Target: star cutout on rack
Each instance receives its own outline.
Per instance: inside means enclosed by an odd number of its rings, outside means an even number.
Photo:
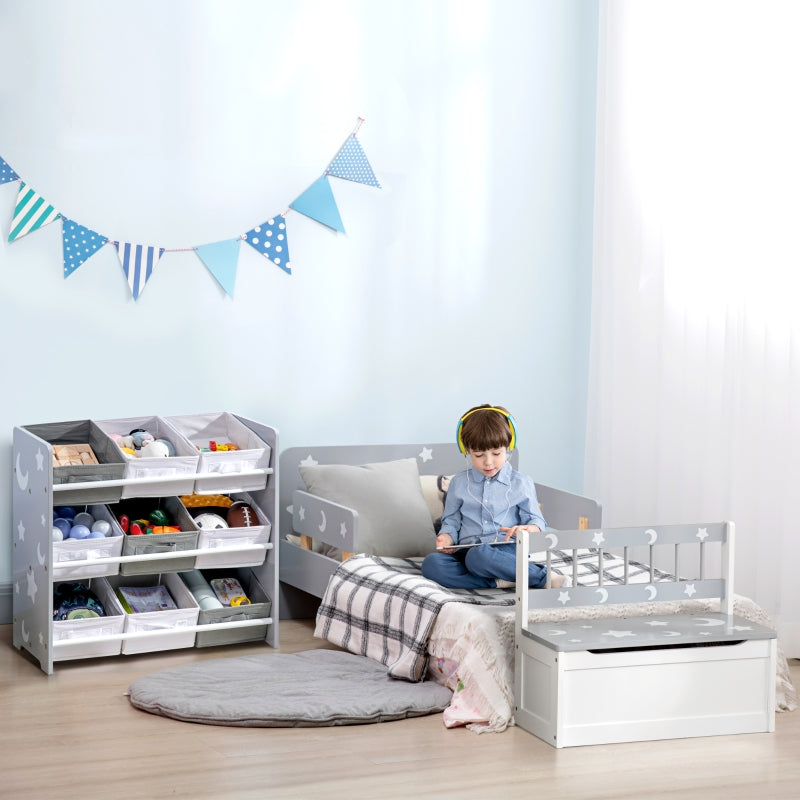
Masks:
[[[616,638],[620,638],[632,636],[636,636],[633,632],[629,630],[610,630],[603,633],[603,635],[612,637]]]
[[[752,630],[752,626],[746,625],[733,625],[733,630],[737,631],[741,631]]]
[[[305,521],[305,507],[301,506],[298,511],[298,516],[301,521]]]
[[[319,464],[310,453],[307,457],[300,462],[300,466],[315,466]]]
[[[346,539],[347,533],[347,526],[345,522],[342,522],[340,526],[340,534],[344,540],[345,537]]]
[[[694,583],[687,583],[684,592],[688,597],[692,597],[696,592]]]
[[[25,530],[26,530],[22,520],[20,520],[17,527],[18,534],[18,538],[20,542],[24,541]]]
[[[665,626],[668,624],[666,621],[660,620],[653,620],[651,621],[646,621],[645,624],[655,627],[656,626]]]
[[[45,514],[42,514],[41,517],[41,523],[42,527],[45,527],[46,525],[46,518]]]
[[[701,542],[705,540],[708,536],[707,528],[703,527],[698,529],[696,536]]]
[[[594,535],[592,539],[595,545],[600,546],[605,542],[605,538],[602,531],[597,531]]]
[[[31,602],[35,602],[36,593],[38,588],[36,584],[34,575],[31,569],[26,575],[27,581],[27,587],[26,592],[31,599]]]
[[[44,455],[40,448],[37,452],[35,457],[37,465],[37,471],[44,471]]]
[[[563,591],[559,593],[558,602],[564,605],[570,601],[570,596],[568,591]]]
[[[424,463],[433,459],[433,453],[432,449],[427,447],[423,447],[418,457],[422,460],[423,464]]]

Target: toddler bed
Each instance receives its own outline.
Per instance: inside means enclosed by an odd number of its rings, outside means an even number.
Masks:
[[[454,690],[453,701],[443,714],[446,726],[465,725],[476,731],[501,731],[514,722],[514,682],[515,592],[509,589],[472,591],[446,589],[421,577],[421,560],[434,546],[434,521],[442,514],[443,476],[450,476],[468,465],[455,444],[441,444],[290,448],[280,456],[280,577],[286,591],[299,591],[319,600],[315,634],[351,652],[367,656],[389,667],[390,674],[405,680],[433,679]],[[551,570],[568,575],[579,586],[612,586],[616,584],[675,580],[667,569],[659,570],[623,555],[586,548],[573,551],[551,551]],[[580,618],[719,611],[719,600],[681,600],[668,604],[636,603],[570,608],[559,606],[555,592],[552,607],[532,609],[531,618],[545,623]],[[549,527],[563,530],[600,528],[601,508],[596,501],[536,483],[538,498]],[[778,650],[775,708],[788,711],[797,705],[785,657]],[[739,616],[770,626],[765,613],[749,598],[734,596],[734,610]]]

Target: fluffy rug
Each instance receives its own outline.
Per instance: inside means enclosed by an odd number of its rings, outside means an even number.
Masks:
[[[433,681],[413,683],[388,677],[386,667],[364,657],[328,649],[315,649],[295,654],[264,653],[233,658],[210,659],[161,671],[137,680],[128,688],[130,703],[145,711],[183,721],[214,725],[266,727],[308,727],[376,723],[441,712],[448,706],[453,692]]]

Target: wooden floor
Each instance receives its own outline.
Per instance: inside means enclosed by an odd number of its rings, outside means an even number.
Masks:
[[[124,693],[134,679],[164,668],[203,658],[229,657],[262,648],[262,644],[57,663],[53,676],[46,676],[30,658],[12,648],[10,625],[0,626],[0,716],[4,730],[0,747],[0,797],[10,800],[127,800],[169,798],[244,800],[248,798],[533,798],[608,799],[715,798],[757,800],[800,797],[800,711],[778,714],[776,733],[575,748],[556,750],[519,728],[510,728],[505,733],[479,735],[463,729],[446,730],[439,715],[374,725],[305,729],[228,728],[182,723],[133,709]],[[281,622],[281,652],[289,653],[327,645],[313,638],[311,621]],[[800,662],[792,661],[794,684],[800,685]]]

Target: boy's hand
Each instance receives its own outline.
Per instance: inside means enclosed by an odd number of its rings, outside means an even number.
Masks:
[[[442,533],[437,536],[436,541],[436,550],[449,553],[455,552],[451,546],[455,543],[450,534]]]
[[[536,525],[516,525],[509,528],[500,526],[500,531],[506,533],[505,541],[508,542],[515,538],[518,534],[518,532],[526,531],[531,532],[539,532],[542,530]]]

